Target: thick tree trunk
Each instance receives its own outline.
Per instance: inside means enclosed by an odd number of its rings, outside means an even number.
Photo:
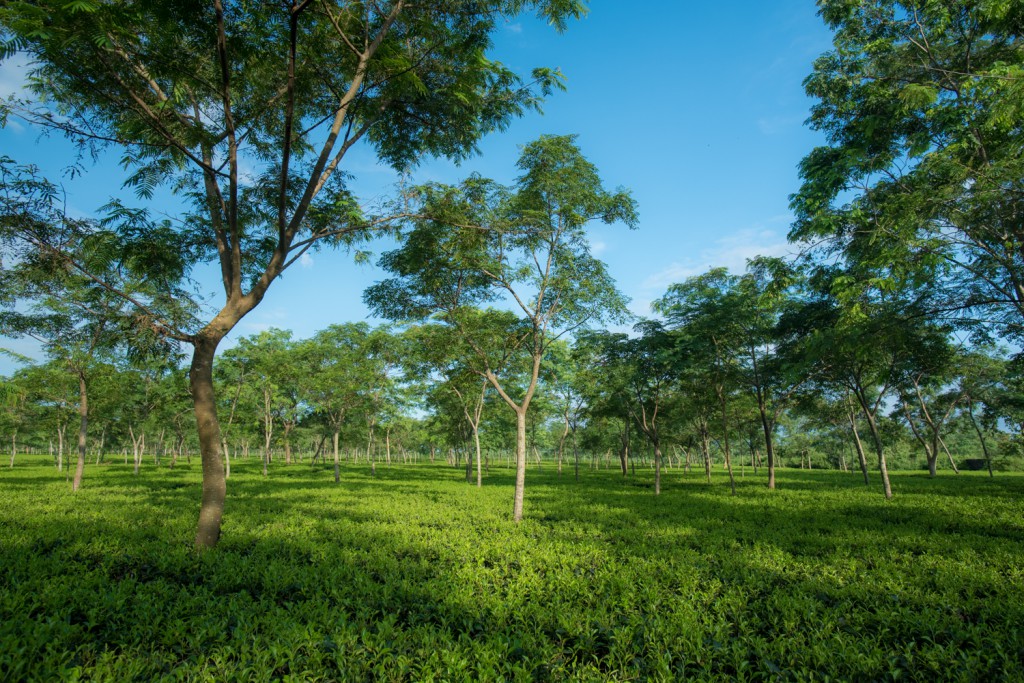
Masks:
[[[525,485],[525,478],[527,461],[526,444],[526,407],[520,407],[516,412],[517,431],[516,436],[516,471],[513,512],[513,521],[517,523],[521,521],[523,514],[523,509]]]
[[[216,411],[216,405],[212,373],[214,356],[220,339],[199,337],[196,341],[190,371],[190,384],[202,460],[202,496],[195,544],[197,548],[214,548],[219,540],[226,493],[226,481],[220,449],[221,437]]]
[[[84,472],[87,444],[88,406],[87,387],[84,372],[78,372],[80,397],[79,408],[80,424],[78,438],[78,455],[76,469],[72,485],[72,490],[76,492],[80,488]]]

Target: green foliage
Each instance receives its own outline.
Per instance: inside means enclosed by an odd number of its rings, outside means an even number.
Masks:
[[[956,311],[970,315],[960,323],[979,329],[977,318],[996,325],[999,334],[1020,335],[1024,304],[1020,282],[1024,269],[1019,222],[1024,173],[1024,132],[1019,124],[1024,110],[1024,46],[1019,3],[986,1],[819,0],[820,14],[835,33],[832,50],[819,58],[805,84],[808,94],[817,100],[808,122],[826,136],[827,144],[808,153],[799,167],[804,183],[791,200],[796,219],[790,238],[818,243],[817,255],[830,259],[838,252],[854,270],[847,287],[882,292],[927,285],[929,308],[941,316]]]
[[[646,680],[1016,680],[1022,676],[1024,575],[1020,567],[1024,481],[1019,477],[893,475],[904,495],[888,503],[865,489],[852,474],[782,471],[779,491],[770,493],[748,476],[731,497],[727,488],[672,474],[660,499],[611,473],[581,472],[580,485],[569,485],[551,471],[535,474],[529,519],[516,526],[503,515],[512,477],[496,475],[496,487],[467,489],[459,472],[421,464],[380,470],[373,480],[365,470],[345,467],[341,487],[306,468],[276,466],[270,481],[262,480],[256,463],[237,462],[232,477],[237,494],[217,553],[192,551],[193,489],[199,485],[198,464],[133,476],[117,465],[103,466],[73,499],[63,493],[63,479],[43,462],[0,473],[0,677],[9,680]]]

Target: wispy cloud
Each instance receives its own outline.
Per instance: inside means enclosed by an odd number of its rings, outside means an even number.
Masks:
[[[598,240],[591,242],[590,249],[592,256],[599,256],[607,250],[608,246],[606,242]]]
[[[507,24],[505,28],[508,31],[515,34],[520,34],[523,32],[523,28],[522,24],[517,22],[518,23]]]
[[[308,269],[313,267],[315,262],[308,252],[302,255],[299,261],[300,266],[304,268]]]
[[[741,273],[745,271],[747,260],[759,256],[784,256],[793,252],[795,248],[788,243],[783,233],[776,229],[760,226],[742,230],[720,239],[713,246],[686,260],[674,262],[667,267],[649,276],[640,287],[644,293],[658,295],[671,284],[705,272],[713,267],[725,267],[734,273]],[[788,215],[769,220],[772,224],[790,220]],[[644,297],[637,297],[639,303]]]

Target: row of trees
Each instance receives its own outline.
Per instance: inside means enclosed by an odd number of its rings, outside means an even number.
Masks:
[[[243,339],[216,360],[214,373],[228,475],[231,452],[259,453],[265,471],[275,449],[287,464],[293,462],[293,444],[315,462],[332,456],[336,482],[343,453],[358,454],[374,469],[378,449],[389,463],[393,452],[454,453],[481,485],[486,450],[504,452],[521,415],[490,383],[487,362],[496,358],[502,391],[513,400],[534,393],[522,429],[524,450],[575,466],[614,451],[623,475],[630,473],[633,454],[650,449],[656,495],[666,454],[703,466],[709,478],[713,459],[720,460],[732,482],[735,459],[766,468],[767,485],[773,489],[779,450],[830,468],[859,467],[867,484],[869,467],[862,436],[875,456],[886,496],[886,454],[891,450],[921,456],[933,477],[941,460],[983,460],[992,472],[992,458],[1013,455],[1024,418],[1019,399],[1018,364],[988,349],[955,344],[947,330],[883,310],[846,322],[838,306],[780,260],[758,259],[742,277],[717,269],[673,286],[656,304],[664,320],[637,323],[634,334],[592,330],[578,333],[573,341],[549,340],[536,364],[523,318],[497,308],[460,310],[460,329],[434,320],[395,330],[358,324],[334,325],[305,340],[293,340],[286,331],[271,330]],[[47,364],[30,366],[5,379],[3,426],[10,438],[13,467],[17,443],[50,444],[58,467],[63,466],[69,424],[81,414],[81,377],[87,378],[92,445],[98,462],[106,448],[131,453],[137,473],[145,451],[174,463],[195,448],[186,375],[173,364],[106,355],[82,366],[57,355]],[[79,463],[85,463],[85,438],[80,440]]]
[[[795,439],[823,415],[845,415],[866,478],[860,430],[866,431],[888,497],[885,426],[901,419],[920,442],[933,473],[951,420],[971,422],[985,450],[985,434],[1004,434],[1014,422],[1003,360],[987,349],[997,339],[1020,342],[1024,294],[1021,258],[1023,15],[1015,3],[822,0],[820,13],[835,31],[835,48],[817,61],[806,88],[817,100],[810,122],[828,138],[801,163],[802,186],[791,200],[796,219],[791,237],[807,248],[795,265],[759,259],[743,277],[716,271],[673,287],[656,305],[662,321],[641,323],[636,337],[582,331],[624,319],[624,300],[588,245],[584,228],[593,220],[636,226],[636,208],[627,191],[606,189],[571,137],[547,136],[525,147],[512,187],[474,176],[456,186],[427,185],[406,190],[394,204],[373,212],[358,203],[345,184],[344,161],[354,145],[370,146],[381,161],[404,173],[430,155],[462,159],[491,130],[503,127],[561,84],[557,70],[537,69],[526,79],[487,57],[491,35],[506,17],[531,8],[559,29],[586,10],[578,0],[440,2],[295,0],[276,4],[78,0],[72,3],[9,3],[0,8],[1,60],[19,54],[30,63],[30,99],[7,101],[0,113],[63,132],[87,151],[114,144],[130,172],[125,183],[150,203],[162,185],[182,204],[168,219],[165,205],[136,209],[113,200],[96,221],[69,217],[58,191],[30,167],[1,160],[4,332],[36,335],[78,380],[79,467],[87,447],[90,372],[108,356],[159,364],[175,343],[192,349],[188,387],[203,466],[203,490],[196,544],[204,548],[217,543],[225,493],[225,445],[234,428],[259,413],[267,452],[275,429],[289,435],[314,413],[333,426],[333,441],[355,411],[367,417],[370,436],[401,404],[386,388],[397,370],[384,347],[355,345],[351,363],[320,356],[324,374],[353,372],[364,384],[358,399],[321,395],[285,398],[268,377],[295,353],[284,338],[266,360],[243,344],[220,364],[227,383],[216,393],[214,360],[220,342],[262,299],[276,278],[311,248],[354,245],[384,229],[401,234],[401,246],[381,261],[391,277],[373,287],[366,299],[378,313],[420,333],[419,346],[438,350],[406,373],[430,378],[448,393],[478,441],[489,391],[516,417],[516,484],[513,517],[522,517],[529,419],[536,395],[549,384],[564,401],[562,440],[609,420],[621,423],[622,463],[638,431],[654,450],[656,492],[666,440],[694,444],[706,455],[714,439],[730,472],[745,400],[755,407],[772,486],[777,438]],[[215,306],[191,287],[190,273],[202,262],[217,265],[222,295]],[[251,377],[263,401],[254,413],[241,399]],[[601,377],[578,384],[597,367]]]

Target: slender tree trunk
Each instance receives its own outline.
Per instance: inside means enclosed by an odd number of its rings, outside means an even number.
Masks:
[[[865,453],[862,442],[860,438],[856,423],[856,417],[851,409],[848,414],[855,446],[866,487],[870,485],[869,480],[868,466]]]
[[[521,521],[523,514],[523,509],[527,458],[526,447],[526,406],[515,409],[517,426],[516,445],[516,471],[513,512],[513,521],[517,523]]]
[[[79,490],[82,481],[86,456],[87,442],[88,410],[88,406],[87,387],[84,372],[78,373],[80,395],[79,408],[80,423],[78,437],[78,455],[75,473],[72,486],[73,491]]]
[[[893,495],[888,475],[887,466],[880,434],[873,416],[869,412],[866,416],[868,421],[869,427],[878,458],[880,474],[882,479],[883,487],[883,491],[886,499],[891,499]]]
[[[700,444],[705,466],[706,480],[709,485],[711,483],[712,465],[710,450],[710,436],[708,431],[706,422],[702,421],[700,425],[700,433],[701,437]]]
[[[334,428],[332,439],[333,445],[334,475],[335,483],[340,483],[340,470],[339,447],[339,428]]]
[[[654,493],[656,495],[660,495],[661,489],[661,483],[662,455],[659,440],[656,436],[652,443],[654,451],[655,478]]]
[[[939,445],[940,445],[947,456],[951,468],[955,474],[959,474],[959,470],[950,452],[941,437],[937,436],[937,440]]]
[[[190,385],[199,441],[202,464],[202,494],[195,545],[198,549],[216,547],[219,539],[226,494],[226,479],[220,450],[221,436],[216,411],[216,404],[212,374],[213,362],[219,338],[198,337],[196,341],[190,371]]]
[[[768,489],[773,491],[776,487],[775,458],[773,440],[773,427],[768,419],[766,409],[762,401],[760,402],[759,409],[765,441],[768,467]]]
[[[572,429],[572,441],[574,460],[574,471],[575,481],[579,482],[579,456],[576,435],[576,429],[575,425],[576,423],[574,420],[574,425]],[[606,469],[607,467],[607,461],[606,463]]]
[[[474,424],[472,430],[476,456],[476,484],[478,488],[482,487],[482,457],[478,426],[478,422]]]
[[[994,477],[992,466],[991,456],[981,429],[977,423],[974,415],[973,414],[973,402],[969,400],[968,403],[968,415],[979,439],[986,460],[988,472],[990,477]],[[13,454],[12,456],[12,466],[13,464]]]
[[[59,472],[63,472],[64,437],[66,428],[65,425],[58,425],[58,437],[57,460],[57,467]]]
[[[12,469],[14,465],[17,446],[16,448],[17,429],[15,429],[12,434],[11,439],[11,453],[10,457],[9,468]]]

